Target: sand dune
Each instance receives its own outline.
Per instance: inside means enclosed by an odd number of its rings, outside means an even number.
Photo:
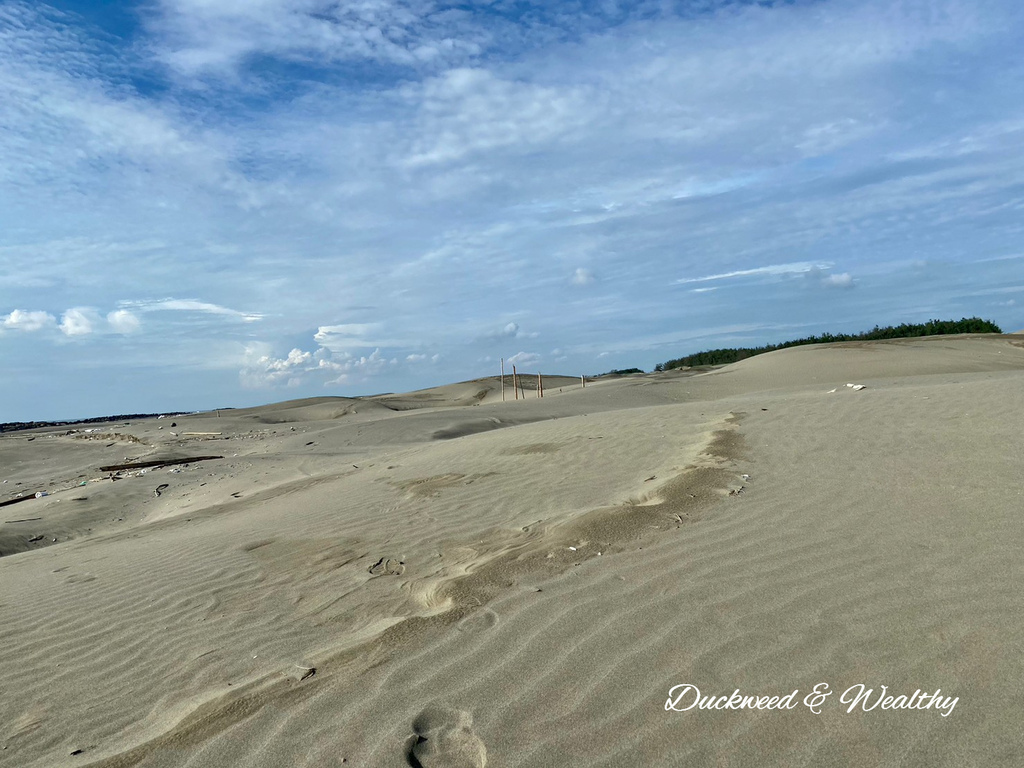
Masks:
[[[1017,721],[1024,692],[1024,599],[1021,588],[1024,338],[1010,335],[934,338],[793,348],[697,375],[684,371],[596,380],[582,390],[576,378],[546,379],[547,397],[503,402],[494,378],[366,399],[325,398],[76,430],[50,429],[0,436],[1,501],[45,489],[49,495],[0,508],[1,766],[332,766],[1017,765],[1024,743]],[[801,693],[793,710],[665,710],[670,688],[685,682],[714,695]],[[937,690],[958,699],[953,710],[848,710],[839,695],[857,683],[898,694]],[[816,716],[801,701],[822,681],[834,692]],[[161,460],[176,463],[111,473],[99,467]]]

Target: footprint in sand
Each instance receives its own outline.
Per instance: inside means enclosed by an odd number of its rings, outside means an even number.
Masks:
[[[384,558],[382,557],[373,565],[367,571],[374,576],[385,575],[400,575],[404,573],[405,569],[404,561],[391,558]]]
[[[487,759],[485,746],[473,730],[471,714],[465,711],[446,708],[429,708],[421,713],[412,723],[416,741],[412,744],[408,757],[408,764],[416,768],[485,768]]]
[[[482,609],[461,620],[457,625],[457,629],[462,632],[473,633],[491,629],[499,623],[499,617],[497,613],[489,609]]]

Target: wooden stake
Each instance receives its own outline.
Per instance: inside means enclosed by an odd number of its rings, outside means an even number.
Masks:
[[[581,384],[584,389],[585,387],[585,379],[584,375],[581,375]]]
[[[502,402],[505,402],[505,390],[504,373],[504,369],[503,358],[501,358],[501,392]]]
[[[539,371],[537,376],[538,384],[538,398],[543,397],[543,393],[542,376]]]
[[[518,394],[518,381],[517,376],[516,367],[513,363],[513,388],[515,395],[515,399],[517,400],[519,399]]]

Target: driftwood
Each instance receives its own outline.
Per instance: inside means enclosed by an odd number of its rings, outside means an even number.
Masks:
[[[35,494],[31,492],[31,494],[24,496],[11,499],[0,502],[0,507],[6,506],[17,503],[29,500],[35,498]],[[9,522],[20,522],[18,521],[6,521]]]
[[[114,472],[125,470],[141,469],[159,466],[166,466],[219,459],[225,458],[222,456],[198,456],[193,457],[174,459],[161,459],[138,462],[133,462],[99,467],[100,471],[107,472]]]

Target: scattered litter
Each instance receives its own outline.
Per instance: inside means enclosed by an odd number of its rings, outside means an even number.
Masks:
[[[42,540],[45,537],[42,535],[37,535],[28,539],[29,542],[31,543]]]
[[[165,483],[161,484],[155,489],[154,494],[155,497],[160,497],[163,490],[169,487],[169,484]]]
[[[24,522],[37,521],[42,519],[42,517],[32,517],[34,518],[29,518],[3,521],[7,524],[23,523]]]
[[[864,389],[867,385],[859,384],[847,383],[846,386],[847,388],[851,388],[857,391]]]
[[[748,481],[749,480],[751,476],[748,474],[742,474],[741,476],[744,481]]]
[[[35,493],[35,498],[40,498],[45,497],[49,495],[47,491],[40,491]]]
[[[830,390],[826,393],[831,394],[837,392],[838,388],[834,388]]]
[[[569,546],[568,549],[572,551],[577,551],[577,548],[573,546]]]
[[[646,478],[644,482],[648,482],[653,480],[656,479],[657,476],[655,475],[649,476],[651,477]]]

